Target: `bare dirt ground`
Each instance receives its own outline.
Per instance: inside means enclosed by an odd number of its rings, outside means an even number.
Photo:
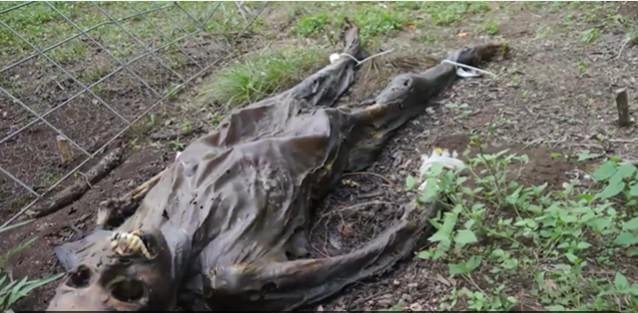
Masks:
[[[518,4],[492,5],[491,16],[500,22],[500,34],[493,38],[480,35],[472,21],[464,21],[454,26],[436,29],[437,41],[425,44],[418,39],[430,31],[427,27],[406,28],[380,46],[384,48],[395,47],[399,51],[376,59],[359,72],[359,81],[343,102],[355,103],[378,91],[392,75],[411,68],[417,70],[430,62],[427,56],[440,58],[447,52],[466,45],[491,41],[507,41],[511,49],[510,57],[488,65],[486,69],[498,75],[496,79],[485,77],[460,81],[442,96],[434,109],[411,122],[397,133],[374,165],[364,172],[348,174],[318,209],[320,215],[311,235],[315,255],[333,255],[348,251],[386,227],[387,222],[413,195],[405,191],[404,183],[406,175],[416,173],[421,155],[435,146],[461,151],[466,147],[470,133],[480,135],[494,149],[510,148],[514,152],[526,153],[531,161],[526,169],[528,184],[547,182],[559,186],[577,166],[572,157],[583,150],[638,160],[636,126],[620,129],[616,125],[617,115],[612,91],[620,87],[628,88],[633,111],[637,109],[636,67],[638,63],[638,48],[627,48],[619,59],[615,57],[624,39],[624,33],[609,26],[593,44],[582,43],[580,36],[581,30],[600,24],[600,20],[582,21],[566,24],[564,8]],[[13,275],[34,277],[61,271],[51,249],[62,242],[77,238],[91,230],[97,202],[124,193],[154,175],[174,158],[175,140],[147,140],[136,141],[124,163],[72,205],[6,235],[0,243],[0,252],[28,237],[38,235],[41,239],[13,261]],[[386,274],[350,286],[337,296],[307,308],[313,310],[364,310],[385,309],[398,305],[415,310],[435,310],[448,290],[455,287],[457,282],[446,277],[444,265],[414,258],[402,262]],[[166,109],[161,129],[177,129],[184,115],[204,131],[211,129],[210,117],[220,113],[208,108],[193,108],[187,105],[194,92],[180,96],[175,107]],[[44,309],[55,288],[54,283],[37,290],[21,302],[17,309]],[[632,3],[617,3],[609,11],[629,19],[638,19],[638,7]],[[520,302],[520,310],[541,309],[534,300]],[[188,143],[198,132],[178,138],[180,143]],[[350,211],[346,209],[370,201],[368,206]],[[285,28],[286,20],[275,23]],[[286,40],[273,35],[272,40]],[[586,14],[571,10],[569,14]]]

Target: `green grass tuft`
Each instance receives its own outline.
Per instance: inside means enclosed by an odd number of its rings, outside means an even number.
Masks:
[[[428,2],[423,5],[423,11],[429,14],[434,24],[441,26],[447,26],[455,23],[461,20],[465,16],[469,14],[476,14],[488,12],[490,9],[486,3],[482,2]]]
[[[289,86],[300,79],[306,73],[319,63],[324,56],[318,48],[284,48],[279,50],[271,51],[245,59],[244,63],[239,63],[229,66],[213,76],[211,87],[204,90],[204,96],[225,105],[234,106],[256,101]]]
[[[359,4],[352,5],[335,13],[324,10],[308,15],[302,16],[296,23],[293,28],[293,32],[298,36],[303,37],[309,37],[327,30],[337,30],[341,28],[346,17],[350,18],[359,28],[361,41],[365,43],[370,40],[374,40],[395,30],[400,30],[409,20],[407,16],[399,10],[393,10],[374,4]]]
[[[323,30],[330,22],[331,19],[327,12],[320,12],[318,13],[304,16],[299,19],[293,29],[294,33],[299,36],[306,37]]]
[[[467,169],[451,171],[436,163],[425,175],[426,186],[417,195],[417,202],[425,204],[444,199],[439,203],[447,209],[431,221],[436,231],[429,239],[432,246],[418,253],[417,257],[447,264],[450,276],[457,278],[457,285],[442,303],[441,309],[508,310],[533,298],[534,306],[548,310],[621,310],[635,311],[638,307],[638,286],[631,261],[638,253],[638,169],[633,164],[623,164],[611,159],[604,163],[590,175],[597,182],[587,187],[571,182],[559,186],[531,185],[519,181],[520,168],[530,161],[525,155],[514,155],[505,150],[494,154],[483,153],[481,147],[481,153],[471,158],[466,150]],[[410,190],[422,181],[409,176],[405,184]],[[552,157],[564,157],[557,154]]]
[[[581,33],[580,37],[581,41],[585,43],[590,44],[594,42],[601,36],[601,32],[599,28],[594,27],[586,30]]]
[[[481,27],[482,32],[492,36],[498,34],[499,30],[499,26],[496,22],[492,20],[487,20],[489,21],[484,22]]]
[[[35,237],[24,241],[19,244],[0,254],[0,312],[13,312],[12,307],[17,301],[26,296],[35,289],[58,279],[64,275],[63,273],[39,279],[31,279],[24,277],[21,279],[13,279],[8,270],[9,260],[14,256],[19,254],[31,245],[38,238]],[[19,222],[6,227],[0,227],[0,234],[29,223],[29,221],[24,222]]]
[[[364,42],[368,39],[389,33],[395,30],[399,30],[407,23],[408,19],[405,15],[393,10],[389,10],[378,6],[374,6],[356,11],[353,17],[354,22],[360,29],[361,40]]]

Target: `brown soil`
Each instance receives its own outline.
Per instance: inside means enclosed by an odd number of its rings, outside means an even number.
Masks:
[[[589,45],[580,42],[579,31],[591,27],[595,22],[564,25],[562,11],[548,8],[536,10],[530,15],[524,4],[493,5],[494,14],[501,26],[500,40],[508,41],[513,51],[508,59],[487,65],[487,69],[500,75],[497,79],[486,78],[462,80],[442,96],[433,110],[409,123],[392,138],[374,165],[364,172],[347,175],[317,210],[317,223],[311,234],[314,255],[334,255],[350,250],[388,226],[387,222],[413,195],[404,190],[404,179],[409,174],[416,174],[421,154],[428,153],[436,146],[463,152],[468,143],[469,134],[477,135],[495,151],[507,148],[514,152],[528,155],[530,160],[521,177],[525,183],[559,185],[577,169],[574,163],[556,155],[571,156],[583,150],[618,155],[635,160],[638,142],[612,140],[635,137],[636,126],[618,130],[612,92],[615,88],[628,87],[631,101],[636,102],[636,72],[631,70],[638,65],[638,48],[628,48],[620,59],[614,58],[624,38],[624,33],[608,28],[596,43]],[[70,206],[5,235],[0,242],[0,251],[4,251],[32,235],[41,239],[12,262],[14,276],[36,277],[61,271],[51,249],[59,243],[77,238],[91,230],[97,203],[110,197],[121,195],[162,169],[173,157],[174,140],[154,141],[137,141],[124,163],[96,185],[82,198]],[[436,310],[440,302],[458,282],[446,277],[447,268],[444,264],[408,258],[386,274],[349,286],[342,293],[308,309],[327,310],[362,310],[385,309],[397,304],[416,310]],[[352,104],[361,101],[383,86],[389,77],[408,68],[418,69],[433,62],[427,56],[442,57],[444,52],[466,45],[493,40],[481,36],[473,25],[465,22],[454,27],[438,28],[438,40],[426,46],[417,39],[429,31],[427,27],[407,29],[382,45],[404,52],[386,55],[364,65],[359,82],[343,102]],[[184,109],[183,105],[164,110],[163,129],[179,129],[182,115],[209,130],[211,117],[217,113],[213,108]],[[55,157],[42,152],[29,151],[17,153],[26,147],[7,142],[0,150],[0,165],[23,170],[23,174],[33,173],[24,163],[11,161],[28,152],[42,164],[56,163]],[[126,80],[118,86],[131,86],[121,91],[103,91],[133,113],[148,98],[139,87]],[[44,308],[55,287],[53,283],[37,290],[21,302],[16,309],[38,310]],[[44,151],[51,151],[50,143],[45,134],[30,145]],[[1,193],[13,202],[13,190],[3,179]],[[47,97],[61,97],[55,86],[43,87]],[[101,119],[104,129],[116,128],[115,119]],[[636,6],[629,6],[618,13],[636,14]],[[24,123],[17,113],[9,112],[12,122]],[[185,144],[194,138],[195,133],[179,140]],[[377,201],[356,209],[352,205]],[[186,94],[182,98],[184,104],[194,94]],[[587,66],[583,71],[578,68],[579,61]],[[551,31],[541,37],[543,27]],[[6,218],[8,212],[1,212],[0,220]],[[26,176],[32,182],[39,178]]]
[[[79,148],[73,147],[74,159],[63,165],[56,151],[56,132],[44,123],[37,121],[33,125],[0,145],[0,166],[34,188],[35,192],[43,192],[66,173],[80,164],[86,157]],[[182,82],[176,76],[160,65],[155,57],[145,56],[130,66],[128,71],[122,70],[90,89],[124,118],[131,121],[157,101],[170,86]],[[10,70],[0,78],[0,85],[38,113],[43,114],[65,102],[83,88],[42,57],[37,57]],[[126,122],[88,93],[83,93],[45,118],[55,127],[59,129],[88,153],[93,153],[126,126]],[[87,86],[116,68],[118,64],[103,51],[90,46],[86,57],[64,67]],[[32,201],[33,197],[23,188],[0,174],[0,220],[6,220],[14,214],[24,205]],[[2,94],[0,98],[0,135],[4,137],[29,124],[35,117]],[[212,43],[206,39],[197,38],[181,42],[183,50],[199,63],[205,65],[225,55],[227,48],[221,44]],[[200,69],[194,62],[185,61],[171,68],[187,79]],[[99,64],[103,74],[94,78],[85,72],[96,69],[94,64]],[[147,83],[148,87],[139,79],[132,75],[133,72]],[[166,60],[166,50],[158,54]],[[181,58],[187,58],[182,52]]]

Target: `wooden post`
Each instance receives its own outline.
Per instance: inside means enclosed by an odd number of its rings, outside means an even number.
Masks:
[[[68,139],[60,135],[59,134],[56,138],[58,152],[60,156],[61,160],[63,164],[66,164],[72,160],[73,156],[73,152],[70,143]]]
[[[628,100],[627,89],[623,88],[616,91],[616,101],[619,118],[618,123],[620,127],[626,127],[631,124],[629,112]]]

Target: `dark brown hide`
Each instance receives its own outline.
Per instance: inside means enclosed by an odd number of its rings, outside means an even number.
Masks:
[[[165,172],[143,200],[135,213],[115,230],[122,232],[142,231],[163,238],[149,244],[171,256],[169,261],[161,257],[151,260],[136,259],[129,263],[143,262],[164,270],[162,282],[146,287],[149,293],[159,292],[164,298],[150,302],[142,308],[174,306],[174,297],[164,295],[172,291],[187,305],[205,305],[214,309],[292,309],[333,294],[354,281],[382,272],[413,251],[417,239],[432,211],[412,206],[396,209],[404,211],[403,217],[381,234],[359,249],[342,256],[314,259],[308,259],[306,235],[314,206],[344,172],[367,167],[392,131],[412,117],[423,112],[428,100],[455,81],[455,67],[444,63],[422,73],[398,75],[379,95],[374,105],[352,111],[332,106],[354,81],[356,64],[351,58],[344,56],[285,92],[235,111],[213,132],[191,143]],[[97,263],[118,258],[103,245],[110,231],[100,231],[81,241],[64,245],[56,250],[66,269],[88,268],[102,278],[105,266]],[[82,291],[71,292],[64,284],[49,308],[63,309],[72,302],[75,307],[98,305],[103,299],[112,299],[109,288],[100,287],[90,300]],[[457,51],[449,57],[455,61],[474,64],[497,48],[495,45]],[[346,30],[346,53],[362,58],[356,27]],[[127,308],[107,302],[102,305],[107,308]]]

